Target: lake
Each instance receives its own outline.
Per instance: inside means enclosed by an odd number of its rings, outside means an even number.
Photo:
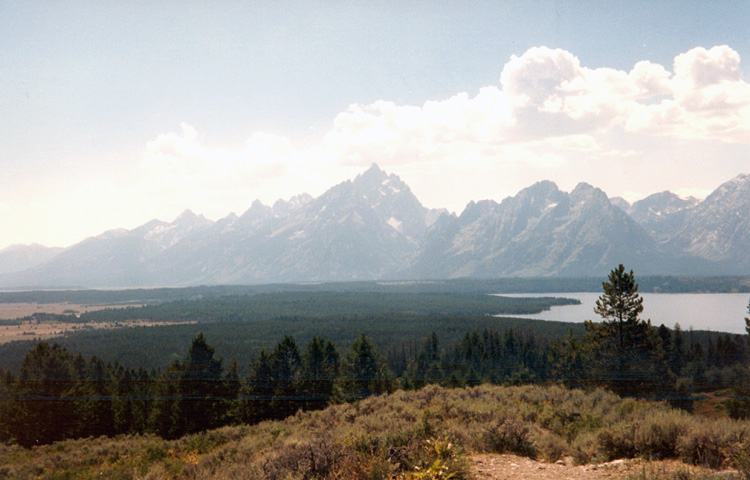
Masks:
[[[692,327],[697,330],[709,330],[745,334],[745,324],[744,319],[748,314],[747,310],[750,294],[744,293],[737,294],[729,293],[718,294],[708,293],[642,293],[644,309],[641,318],[650,319],[653,325],[658,326],[662,324],[671,328],[678,322],[684,331]],[[581,300],[581,305],[554,306],[548,311],[531,315],[522,315],[526,318],[572,322],[582,322],[586,320],[600,321],[601,317],[595,315],[593,311],[596,301],[602,293],[586,292],[571,293],[500,294],[498,295],[511,297],[563,297]]]

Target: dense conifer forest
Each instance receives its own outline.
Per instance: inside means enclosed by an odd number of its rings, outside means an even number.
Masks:
[[[0,369],[0,441],[29,446],[88,436],[152,433],[168,439],[233,424],[251,424],[400,389],[418,389],[431,384],[452,387],[557,383],[570,387],[603,387],[623,396],[664,400],[676,407],[691,411],[695,394],[723,389],[732,392],[724,408],[737,419],[750,414],[750,351],[744,336],[690,332],[653,325],[639,317],[643,306],[633,274],[621,266],[611,272],[595,310],[602,320],[578,325],[478,316],[478,312],[500,307],[510,311],[545,307],[532,300],[461,294],[405,294],[321,292],[273,293],[163,303],[142,309],[121,309],[85,314],[77,321],[116,321],[138,315],[142,318],[207,319],[205,323],[77,334],[58,342],[20,342],[3,347],[4,358],[25,347],[19,367]],[[76,341],[100,349],[132,349],[133,354],[150,358],[148,366],[81,353],[86,348],[74,348]],[[149,351],[169,351],[176,331],[193,336],[183,343],[181,352],[157,365]],[[237,348],[231,337],[256,341],[252,348]],[[451,316],[451,312],[465,311],[476,316]],[[281,335],[296,325],[298,335]]]

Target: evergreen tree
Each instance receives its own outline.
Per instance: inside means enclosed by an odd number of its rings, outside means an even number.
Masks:
[[[7,372],[0,368],[0,444],[12,441],[12,435],[10,427],[10,420],[14,415],[12,399],[13,395],[12,391],[15,380],[11,372]]]
[[[352,401],[365,398],[371,395],[388,392],[393,389],[393,379],[383,360],[378,354],[374,346],[365,335],[361,334],[355,341],[342,363],[341,374],[337,382],[341,399],[345,401]]]
[[[236,359],[232,359],[228,366],[224,379],[224,397],[222,409],[224,412],[221,424],[233,424],[240,420],[240,413],[239,398],[241,387],[239,368]]]
[[[165,370],[160,374],[154,375],[155,380],[151,390],[153,399],[153,406],[150,412],[148,430],[164,438],[173,438],[179,435],[176,428],[177,418],[177,401],[180,376],[183,369],[179,358],[175,356]]]
[[[66,349],[56,344],[50,345],[45,342],[41,342],[24,357],[14,392],[14,417],[11,427],[13,437],[22,445],[27,446],[51,443],[74,435],[78,425],[74,391],[78,380],[75,359]]]
[[[222,414],[222,392],[223,386],[222,377],[223,373],[222,360],[214,359],[214,348],[209,345],[204,335],[200,333],[192,341],[190,348],[183,364],[178,384],[177,425],[177,435],[192,433],[218,427]]]
[[[261,350],[258,356],[253,359],[250,366],[250,370],[246,380],[246,384],[241,393],[240,410],[240,415],[243,422],[248,423],[256,423],[266,419],[273,418],[273,407],[275,384],[272,361],[271,356],[265,350]]]
[[[443,356],[436,333],[434,331],[430,336],[426,338],[417,357],[410,362],[405,375],[405,381],[410,388],[418,389],[428,384],[440,383],[444,381],[446,376],[443,370]]]
[[[302,364],[299,379],[299,389],[304,401],[304,409],[318,409],[326,407],[333,396],[335,380],[338,374],[339,366],[339,355],[333,343],[316,336],[309,343],[302,357]]]
[[[552,374],[552,378],[571,388],[581,388],[585,386],[589,383],[589,378],[585,369],[589,363],[587,351],[582,342],[575,338],[572,329],[569,332],[567,339],[552,343],[549,349],[549,361],[551,365]]]
[[[110,375],[105,363],[96,357],[92,357],[88,363],[85,378],[78,393],[85,400],[83,407],[79,412],[79,416],[81,424],[81,435],[97,437],[103,435],[110,435],[114,433],[114,420],[112,408]]]
[[[643,310],[643,300],[638,293],[638,287],[632,270],[628,273],[621,263],[617,268],[611,271],[606,282],[602,283],[603,293],[596,302],[594,312],[602,317],[603,321],[599,323],[587,321],[585,325],[586,331],[585,341],[591,348],[594,355],[593,373],[595,378],[620,395],[638,395],[651,394],[666,388],[664,375],[666,371],[660,339],[648,321],[644,321],[639,317]]]
[[[679,323],[676,323],[673,330],[672,337],[672,346],[669,352],[668,361],[670,370],[678,377],[682,375],[682,371],[685,365],[686,361],[685,342],[683,333]]]
[[[744,365],[740,370],[732,388],[732,393],[733,397],[728,404],[729,415],[733,418],[746,418],[750,417],[750,367]],[[746,339],[748,344],[750,344],[750,318],[745,317],[745,327],[747,335]],[[747,308],[748,313],[750,313],[750,302]]]
[[[272,364],[273,394],[272,410],[275,418],[285,418],[295,413],[298,409],[303,407],[304,401],[299,394],[298,390],[297,379],[301,365],[301,358],[298,346],[292,336],[285,336],[277,345],[271,357]]]
[[[137,411],[137,404],[136,400],[138,393],[136,387],[136,378],[131,370],[125,368],[119,364],[114,367],[113,375],[114,381],[112,395],[112,406],[114,421],[114,434],[139,433],[138,417],[141,413]]]
[[[615,327],[617,335],[617,344],[622,352],[625,348],[628,341],[627,336],[632,328],[640,323],[639,315],[643,312],[643,300],[638,293],[638,286],[635,282],[633,271],[626,273],[624,265],[620,264],[618,268],[611,271],[608,277],[609,282],[602,282],[603,293],[596,302],[594,313],[598,314]]]
[[[131,430],[138,433],[143,433],[147,431],[150,412],[153,406],[153,398],[152,394],[153,378],[146,369],[132,370],[131,376],[134,380],[134,384],[132,390],[132,400],[131,404],[133,411],[133,419],[134,423]]]

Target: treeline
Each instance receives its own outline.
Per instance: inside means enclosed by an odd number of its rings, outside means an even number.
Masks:
[[[360,335],[343,356],[331,341],[316,336],[302,350],[291,336],[284,337],[275,347],[252,358],[243,376],[236,359],[225,364],[202,333],[194,337],[184,358],[174,358],[165,368],[156,370],[130,369],[116,363],[106,364],[96,357],[86,359],[56,344],[40,343],[27,354],[17,375],[0,370],[0,442],[14,441],[26,447],[71,438],[107,435],[152,433],[168,439],[225,425],[283,418],[300,410],[323,408],[332,403],[356,400],[398,388],[415,389],[431,384],[456,387],[486,383],[496,384],[561,383],[575,387],[606,386],[622,394],[669,400],[673,405],[691,409],[690,393],[743,384],[747,376],[748,348],[730,336],[723,336],[706,351],[681,331],[650,327],[651,351],[637,352],[643,362],[633,358],[626,368],[601,356],[606,343],[593,341],[594,330],[588,330],[585,338],[550,342],[538,340],[532,332],[483,330],[467,333],[454,347],[445,350],[436,334],[430,334],[416,351],[398,350],[381,355],[366,335]],[[732,414],[744,417],[749,408],[737,401]],[[624,374],[620,380],[613,373]]]
[[[621,395],[667,400],[671,405],[692,410],[692,393],[731,387],[734,397],[727,406],[732,417],[744,417],[750,415],[750,352],[745,338],[724,333],[704,346],[679,328],[654,327],[639,317],[644,308],[632,270],[628,274],[622,265],[611,272],[594,310],[602,322],[585,321],[583,335],[551,340],[536,335],[533,330],[472,330],[448,348],[442,348],[439,335],[433,332],[417,347],[389,348],[383,357],[368,336],[360,334],[342,356],[333,341],[314,335],[303,351],[292,336],[286,336],[272,349],[263,349],[250,360],[245,376],[234,359],[226,367],[202,332],[194,337],[184,358],[174,357],[163,370],[129,369],[118,363],[106,363],[95,356],[87,359],[55,344],[39,343],[24,357],[18,375],[0,370],[0,441],[14,441],[27,447],[67,438],[134,433],[153,433],[168,439],[233,423],[253,423],[268,419],[282,418],[301,410],[321,408],[331,403],[352,401],[398,388],[416,389],[432,383],[454,387],[482,384],[560,383],[576,387],[603,386]],[[750,318],[745,320],[750,333]]]
[[[345,292],[320,291],[316,292],[290,292],[227,296],[178,301],[136,308],[109,309],[89,312],[80,316],[79,322],[109,322],[142,319],[161,322],[190,321],[204,322],[243,321],[289,317],[303,317],[307,318],[365,314],[377,316],[403,314],[432,316],[443,315],[492,315],[496,314],[513,315],[538,313],[557,305],[580,304],[579,300],[564,298],[540,297],[506,297],[482,294],[449,293]]]
[[[403,357],[404,351],[411,356],[418,350],[426,334],[435,331],[445,348],[450,348],[468,332],[487,329],[502,332],[508,329],[524,334],[533,330],[538,340],[564,338],[572,327],[576,336],[583,334],[583,324],[544,321],[508,317],[452,315],[431,316],[395,313],[373,315],[364,313],[313,317],[303,316],[258,317],[250,320],[234,321],[200,322],[196,324],[173,324],[161,326],[112,329],[81,329],[54,340],[72,352],[80,352],[86,357],[96,356],[107,362],[118,362],[129,367],[150,369],[163,368],[175,354],[181,358],[193,338],[201,331],[211,340],[211,344],[226,358],[248,359],[258,355],[261,349],[272,350],[283,335],[293,336],[300,344],[306,344],[317,335],[330,340],[342,350],[347,350],[361,333],[365,333],[387,358],[392,354]],[[37,344],[35,338],[0,345],[0,367],[18,373],[24,356]],[[695,332],[697,341],[706,342],[706,332]],[[240,368],[247,367],[244,361]]]
[[[382,282],[368,281],[313,284],[224,285],[163,288],[104,289],[81,289],[35,290],[31,288],[14,291],[0,291],[0,303],[36,302],[41,303],[114,304],[140,303],[152,304],[183,300],[228,296],[279,293],[310,292],[367,293],[451,293],[474,294],[570,292],[595,292],[600,290],[601,281],[599,277],[512,277],[493,279],[470,278],[405,282]],[[684,276],[654,275],[641,277],[641,291],[650,292],[673,293],[709,292],[716,293],[750,293],[750,276]]]
[[[129,369],[119,364],[106,364],[94,356],[87,360],[58,345],[41,342],[25,356],[19,375],[0,370],[0,442],[15,442],[28,447],[69,438],[122,434],[153,433],[168,439],[233,423],[253,423],[267,419],[285,418],[300,409],[319,409],[335,401],[351,401],[395,389],[396,382],[372,343],[362,334],[342,358],[332,342],[316,337],[301,351],[292,337],[284,337],[271,352],[262,351],[251,363],[247,376],[241,380],[237,362],[233,359],[226,368],[204,336],[200,334],[194,338],[184,359],[175,359],[162,370]]]
[[[180,300],[204,298],[226,295],[242,295],[254,293],[254,288],[249,286],[198,286],[200,287],[123,289],[108,289],[100,290],[92,289],[30,290],[8,291],[0,291],[0,303],[38,303],[42,304],[57,303],[64,303],[98,305],[125,304],[144,303],[149,304]]]

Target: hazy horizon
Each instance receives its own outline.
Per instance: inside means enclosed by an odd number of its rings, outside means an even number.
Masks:
[[[133,228],[155,218],[170,221],[187,208],[212,220],[247,210],[256,198],[267,204],[302,193],[315,195],[366,170],[373,163],[404,180],[424,206],[460,212],[468,202],[489,199],[499,201],[540,180],[550,180],[567,192],[583,181],[630,202],[661,191],[701,197],[740,173],[750,173],[750,87],[741,58],[750,59],[750,5],[746,2],[547,2],[394,3],[236,3],[162,2],[155,5],[75,2],[55,4],[9,3],[0,7],[0,69],[0,142],[4,167],[0,180],[0,249],[16,243],[66,246],[113,228]]]

